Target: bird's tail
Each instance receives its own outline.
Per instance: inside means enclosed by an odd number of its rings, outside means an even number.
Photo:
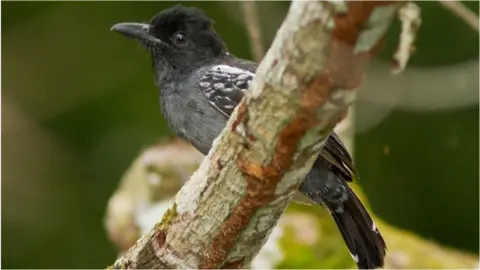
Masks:
[[[346,189],[348,196],[348,200],[343,203],[343,211],[339,212],[333,210],[332,208],[331,214],[337,225],[350,252],[359,269],[371,269],[384,267],[384,259],[386,252],[386,245],[384,240],[370,216],[358,198],[346,183],[345,184]]]

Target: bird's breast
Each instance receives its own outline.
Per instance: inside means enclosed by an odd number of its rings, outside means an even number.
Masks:
[[[193,94],[187,95],[177,94],[161,95],[161,102],[162,112],[171,130],[179,137],[189,142],[198,150],[205,155],[208,154],[214,139],[220,134],[226,123],[225,118],[212,107],[208,103],[203,96],[197,96]]]

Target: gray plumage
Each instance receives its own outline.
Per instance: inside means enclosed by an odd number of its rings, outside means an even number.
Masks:
[[[212,21],[198,9],[178,5],[156,15],[149,24],[141,24],[123,23],[115,25],[112,29],[131,37],[139,39],[151,53],[155,72],[155,82],[160,90],[160,101],[162,113],[167,120],[169,127],[181,138],[189,142],[205,156],[209,151],[213,141],[222,131],[235,107],[239,104],[254,77],[257,65],[252,62],[237,58],[230,54],[221,39],[211,26]],[[386,244],[368,213],[348,185],[356,171],[351,157],[343,144],[336,134],[332,131],[326,142],[324,149],[315,162],[311,170],[299,188],[300,192],[316,203],[323,205],[332,215],[353,257],[359,268],[375,268],[383,266]]]

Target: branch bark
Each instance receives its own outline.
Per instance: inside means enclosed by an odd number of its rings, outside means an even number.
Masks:
[[[373,53],[377,52],[382,39],[401,2],[357,2],[293,1],[286,17],[270,49],[258,68],[255,78],[247,95],[235,110],[222,134],[215,140],[212,149],[202,163],[200,167],[176,195],[169,209],[155,228],[140,238],[134,247],[114,263],[113,268],[240,268],[249,263],[263,244],[322,148],[324,141],[333,128],[344,116],[354,97],[355,90],[361,85],[365,66]]]

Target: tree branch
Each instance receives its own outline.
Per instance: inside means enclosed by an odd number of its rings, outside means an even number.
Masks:
[[[402,7],[399,11],[399,18],[401,22],[401,32],[398,47],[393,59],[394,63],[392,69],[392,74],[397,74],[403,71],[406,66],[411,54],[414,50],[414,41],[421,23],[420,9],[415,3],[409,2]]]
[[[479,30],[479,20],[478,16],[474,12],[469,9],[462,3],[458,1],[454,0],[444,1],[446,0],[439,0],[439,3],[444,7],[449,10],[453,13],[460,18],[478,32]]]
[[[260,25],[258,17],[257,7],[255,1],[241,1],[240,4],[242,8],[243,16],[246,27],[250,40],[250,44],[251,50],[254,56],[255,61],[259,62],[262,59],[264,52],[263,44],[261,34]]]
[[[327,136],[345,114],[354,97],[355,90],[361,85],[365,66],[375,52],[401,2],[357,2],[293,1],[289,11],[270,49],[258,68],[250,90],[235,110],[222,134],[215,140],[211,150],[200,167],[176,195],[171,206],[162,219],[150,232],[141,237],[129,251],[114,263],[113,268],[240,268],[249,263],[262,246],[299,185],[319,153]]]

